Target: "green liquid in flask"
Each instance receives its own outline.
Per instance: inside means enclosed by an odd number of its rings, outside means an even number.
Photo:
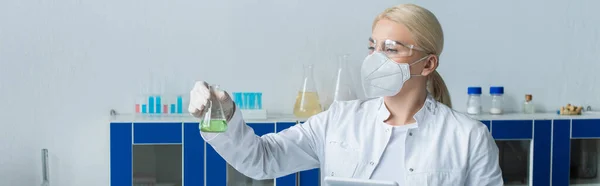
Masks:
[[[206,125],[204,121],[201,121],[200,126],[201,124],[201,129],[199,129],[203,132],[206,132],[221,133],[226,131],[227,129],[227,124],[226,120],[209,120],[211,121],[207,124]]]

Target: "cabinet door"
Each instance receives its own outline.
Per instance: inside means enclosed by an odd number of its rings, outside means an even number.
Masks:
[[[299,175],[299,173],[292,173],[292,174],[277,178],[276,181],[276,186],[296,186],[297,182],[297,178]],[[280,122],[276,123],[276,131],[279,132],[296,125],[296,122]]]
[[[598,175],[598,168],[600,165],[600,120],[598,119],[573,119],[571,122],[570,156],[568,171],[569,169],[569,183],[572,185],[600,185],[600,178]]]
[[[553,120],[553,126],[552,133],[553,131],[552,142],[552,172],[551,170],[552,178],[552,185],[557,186],[564,186],[569,185],[569,166],[570,156],[571,120]]]
[[[131,172],[133,186],[151,185],[174,186],[178,186],[183,185],[183,148],[182,143],[183,132],[182,123],[176,122],[154,122],[150,123],[133,123],[133,129],[132,162],[132,167]]]
[[[531,149],[533,136],[533,120],[494,120],[490,122],[491,134],[495,138],[499,151],[499,162],[505,184],[506,185],[529,185],[531,182],[531,172],[532,167],[530,167],[533,158]]]
[[[206,143],[200,135],[199,127],[199,123],[184,123],[184,139],[183,144],[184,162],[183,166],[184,174],[184,182],[186,186],[204,186],[204,182],[205,174],[204,170],[205,156],[204,157],[205,147]]]
[[[110,186],[131,186],[132,182],[131,172],[132,168],[132,123],[111,123],[110,126]]]

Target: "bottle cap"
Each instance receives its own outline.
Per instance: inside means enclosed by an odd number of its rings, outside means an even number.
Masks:
[[[496,86],[494,87],[490,87],[490,94],[503,94],[504,92],[504,88],[501,86]]]
[[[482,88],[480,87],[468,87],[468,94],[470,95],[474,94],[479,95],[482,93]]]
[[[530,94],[526,94],[525,97],[526,102],[527,101],[531,101],[532,99],[532,95]]]

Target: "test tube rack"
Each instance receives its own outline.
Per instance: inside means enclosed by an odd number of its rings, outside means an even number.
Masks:
[[[232,95],[237,108],[240,109],[244,118],[254,120],[267,119],[267,111],[262,108],[262,93],[258,92],[234,92]]]

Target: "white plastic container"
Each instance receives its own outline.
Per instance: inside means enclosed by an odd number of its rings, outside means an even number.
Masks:
[[[499,86],[500,87],[490,87],[491,103],[490,114],[498,115],[503,114],[503,101],[504,88]]]
[[[468,87],[468,94],[467,109],[467,113],[472,115],[476,115],[481,114],[482,110],[482,106],[481,95],[482,91],[481,87]]]

